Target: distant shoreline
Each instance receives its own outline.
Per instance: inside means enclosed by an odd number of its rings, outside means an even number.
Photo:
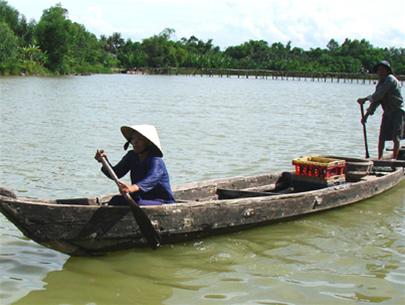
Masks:
[[[15,76],[48,76],[52,77],[59,76],[87,76],[97,74],[117,74],[140,75],[175,75],[219,77],[231,77],[244,78],[267,79],[294,80],[304,80],[338,82],[346,82],[369,83],[377,81],[377,76],[369,73],[350,73],[328,72],[306,72],[284,71],[278,71],[262,69],[219,69],[171,67],[156,68],[148,67],[141,67],[143,68],[125,69],[114,68],[110,71],[94,72],[87,72],[67,74],[57,74],[53,73],[39,74],[27,74],[23,73],[6,75],[0,75],[0,77]],[[402,84],[405,80],[405,75],[395,75]]]

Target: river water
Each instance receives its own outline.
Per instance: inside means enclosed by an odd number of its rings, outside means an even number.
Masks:
[[[115,192],[114,185],[101,174],[93,156],[97,148],[106,149],[112,162],[120,160],[124,142],[119,130],[120,125],[150,123],[158,127],[172,184],[214,178],[291,169],[291,160],[298,156],[318,153],[361,157],[364,153],[359,108],[355,101],[357,97],[368,95],[373,89],[374,84],[330,83],[305,81],[179,76],[96,75],[90,76],[47,78],[0,78],[0,185],[14,189],[18,195],[46,198],[63,198]],[[288,222],[217,237],[163,247],[156,251],[146,249],[125,251],[94,258],[70,257],[39,245],[27,239],[4,217],[0,214],[0,304],[188,304],[405,304],[405,182],[394,189],[374,198],[355,205]],[[380,112],[368,121],[370,151],[375,155]]]

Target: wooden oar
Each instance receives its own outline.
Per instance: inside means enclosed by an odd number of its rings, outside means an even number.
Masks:
[[[367,134],[366,128],[366,124],[367,123],[363,122],[365,117],[364,111],[364,107],[362,103],[361,102],[360,107],[362,120],[363,130],[364,141],[365,149],[365,158],[370,158],[368,147]]]
[[[128,192],[122,195],[127,201],[130,208],[139,227],[141,232],[146,239],[151,248],[154,249],[158,248],[160,245],[160,238],[159,234],[155,229],[152,224],[150,220],[143,210],[134,200]],[[119,188],[119,180],[115,173],[105,158],[101,156],[101,161],[104,167],[108,172],[111,178],[114,180]]]

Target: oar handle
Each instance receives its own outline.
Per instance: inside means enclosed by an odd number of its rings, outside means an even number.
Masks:
[[[119,179],[114,171],[108,162],[105,157],[101,157],[101,161],[103,165],[103,166],[107,171],[118,187],[120,187],[119,180]],[[123,194],[123,195],[126,199],[128,201],[133,205],[137,205],[136,203],[131,196],[127,193]]]
[[[366,123],[364,121],[365,116],[364,111],[364,107],[363,103],[360,103],[360,107],[362,120],[363,130],[364,141],[365,149],[365,158],[369,159],[368,158],[370,157],[368,147],[367,133],[366,128]]]
[[[112,179],[114,180],[118,187],[119,185],[119,180],[117,176],[112,168],[108,162],[105,157],[101,157],[101,161],[103,165],[103,166],[107,171]]]
[[[364,108],[363,104],[360,104],[360,108],[362,120],[364,117]],[[364,124],[363,121],[362,123]]]

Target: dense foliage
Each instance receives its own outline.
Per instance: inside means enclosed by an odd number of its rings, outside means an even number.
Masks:
[[[120,33],[113,33],[109,38],[103,35],[99,38],[87,31],[84,26],[70,20],[66,9],[59,5],[44,10],[40,20],[27,22],[26,18],[4,0],[0,0],[0,74],[46,74],[51,73],[62,74],[96,72],[110,72],[116,69],[131,69],[142,67],[177,67],[202,68],[267,69],[279,71],[310,72],[330,72],[363,73],[371,70],[376,62],[383,59],[390,60],[397,74],[405,74],[405,48],[382,48],[374,47],[366,40],[354,40],[346,39],[341,45],[332,38],[325,48],[316,48],[307,50],[278,42],[270,44],[263,40],[251,40],[240,45],[228,47],[223,51],[210,40],[204,41],[194,36],[176,41],[172,39],[174,29],[165,29],[160,34],[144,39],[140,42],[122,38]]]

